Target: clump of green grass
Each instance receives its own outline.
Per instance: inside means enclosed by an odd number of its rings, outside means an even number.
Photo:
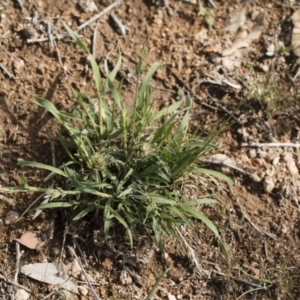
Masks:
[[[74,219],[78,220],[93,212],[98,216],[102,215],[104,232],[106,237],[112,224],[115,220],[125,227],[132,246],[135,229],[143,225],[152,228],[159,246],[163,249],[162,234],[164,232],[178,237],[178,226],[183,225],[193,226],[196,221],[202,221],[219,238],[219,234],[215,224],[199,211],[199,205],[219,203],[214,199],[209,198],[193,200],[187,199],[184,193],[185,179],[189,173],[212,175],[231,183],[230,179],[220,173],[200,167],[200,159],[208,150],[216,147],[211,143],[216,133],[212,134],[204,140],[188,133],[189,120],[192,103],[190,96],[179,93],[180,100],[158,112],[153,112],[153,103],[150,99],[151,93],[150,80],[160,64],[154,62],[137,86],[134,104],[129,110],[125,108],[121,95],[122,82],[116,86],[113,82],[121,64],[121,55],[113,70],[109,72],[106,65],[107,79],[102,79],[97,63],[86,46],[70,28],[64,24],[65,28],[73,39],[88,56],[91,66],[97,94],[96,104],[88,95],[71,88],[75,102],[71,112],[60,111],[53,103],[40,97],[35,97],[35,102],[54,116],[58,124],[57,133],[59,141],[70,159],[58,167],[30,161],[20,161],[19,165],[48,170],[50,174],[45,178],[45,182],[56,177],[62,177],[67,184],[56,188],[41,188],[29,186],[25,177],[21,176],[23,188],[5,188],[6,192],[32,192],[45,193],[44,201],[35,208],[37,216],[42,210],[52,208],[70,208],[79,212]],[[142,51],[136,71],[136,75],[140,79],[145,68],[144,63],[145,51]],[[112,100],[110,106],[103,98]]]
[[[261,284],[252,284],[256,287],[245,292],[237,299],[242,299],[245,295],[253,292],[262,291],[274,291],[277,295],[278,293],[289,296],[290,299],[294,298],[289,293],[293,293],[300,288],[300,277],[298,268],[293,264],[290,268],[290,264],[294,258],[291,251],[284,259],[282,263],[276,266],[276,268],[266,269],[262,267],[264,275],[259,276],[261,277],[254,276],[241,269],[242,273],[252,279],[253,279]]]
[[[267,119],[271,119],[279,112],[292,105],[299,100],[299,97],[294,98],[290,99],[283,99],[282,93],[282,89],[280,87],[283,83],[283,77],[288,70],[286,69],[278,73],[275,69],[275,67],[271,66],[269,71],[264,73],[255,71],[253,67],[250,67],[250,74],[249,78],[251,78],[248,82],[240,77],[238,78],[245,88],[244,93],[245,97],[251,101],[259,103],[259,104]]]

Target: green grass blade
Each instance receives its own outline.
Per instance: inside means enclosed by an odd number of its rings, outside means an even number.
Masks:
[[[89,124],[91,124],[94,130],[96,127],[96,125],[94,119],[91,115],[86,105],[83,101],[81,95],[79,94],[76,100],[77,102],[85,113],[87,117],[88,121],[89,119]],[[83,119],[84,121],[83,117],[81,120]]]
[[[73,221],[78,220],[82,218],[90,212],[96,209],[95,208],[93,205],[89,205],[72,219],[75,220]]]
[[[89,55],[89,59],[91,64],[94,80],[96,87],[98,98],[100,99],[102,94],[101,81],[101,76],[99,68],[97,63],[94,58],[90,53]]]
[[[65,208],[72,207],[76,206],[80,204],[80,202],[76,202],[70,201],[68,202],[55,202],[45,203],[41,204],[34,208],[34,209],[39,210],[41,210],[49,208]]]
[[[155,236],[157,242],[161,252],[163,252],[163,243],[161,237],[161,218],[159,218],[156,214],[152,219],[152,226]]]
[[[131,186],[130,188],[128,188],[120,193],[117,198],[119,199],[123,198],[127,195],[131,194],[131,193],[133,189]]]
[[[220,237],[219,233],[217,229],[217,228],[214,223],[210,220],[203,214],[192,208],[188,206],[184,206],[184,211],[190,215],[202,221],[219,239]]]
[[[114,68],[109,74],[108,76],[111,81],[113,81],[115,78],[121,66],[122,60],[122,58],[119,50],[119,55],[117,63]]]
[[[124,185],[130,177],[132,174],[134,170],[131,167],[126,174],[122,179],[118,185],[117,188],[117,193],[119,193]]]
[[[108,201],[106,201],[103,212],[104,222],[104,237],[107,238],[110,226],[111,226],[113,216],[111,214],[110,209],[112,201],[111,199],[108,199]]]
[[[64,177],[67,177],[67,174],[63,171],[62,170],[52,166],[36,162],[30,161],[23,161],[23,160],[18,162],[18,165],[24,166],[37,168],[47,170],[52,172],[58,175],[60,175]]]
[[[160,282],[163,278],[169,271],[172,268],[169,268],[165,270],[159,277],[147,295],[147,297],[143,300],[150,300],[153,294],[156,290]]]
[[[63,21],[62,20],[63,25],[70,36],[73,40],[85,53],[89,53],[89,51],[87,47],[80,39],[76,33]]]
[[[151,200],[152,200],[157,204],[172,205],[176,205],[176,201],[172,200],[162,197],[151,195],[150,196]]]
[[[219,243],[221,251],[221,252],[223,255],[227,263],[231,262],[230,261],[230,257],[228,252],[226,248],[224,243],[220,240],[219,239]]]
[[[161,65],[161,64],[156,62],[154,63],[153,63],[143,80],[142,84],[139,90],[138,97],[140,100],[144,98],[145,93],[146,93],[149,86],[149,82],[153,76],[156,71]],[[137,103],[137,106],[139,106],[139,103]]]
[[[57,120],[61,122],[62,121],[61,114],[57,109],[53,103],[45,99],[39,97],[35,97],[35,99],[39,106],[43,107],[45,109],[51,113]]]
[[[190,96],[188,95],[187,94],[185,108],[187,110],[184,116],[179,125],[178,129],[175,134],[174,136],[174,140],[176,141],[179,140],[179,141],[183,139],[187,131],[189,123],[190,115],[190,110],[192,106],[192,100]]]
[[[171,132],[174,127],[175,123],[174,119],[176,118],[176,115],[174,115],[172,116],[166,120],[165,121],[161,126],[161,127],[157,129],[151,141],[152,146],[153,145],[156,143],[161,143],[167,138],[168,138]]]
[[[216,171],[203,168],[194,168],[190,171],[193,173],[200,173],[208,175],[211,175],[219,179],[223,180],[228,183],[227,184],[232,186],[234,183],[229,177],[221,173]]]
[[[190,225],[188,226],[192,226],[193,224],[193,222],[187,218],[185,214],[182,212],[181,207],[177,208],[176,206],[170,206],[168,209],[176,215],[180,217],[184,223],[185,224]]]
[[[67,144],[67,140],[64,138],[63,137],[60,130],[58,131],[57,132],[60,143],[62,146],[65,152],[73,162],[78,163],[79,163],[75,157],[71,153]]]
[[[173,113],[173,112],[179,108],[182,103],[182,101],[178,101],[169,106],[165,108],[164,108],[151,116],[149,119],[149,122],[151,122],[160,118],[165,115]]]
[[[109,79],[111,78],[107,78],[108,88],[109,86],[110,91],[114,101],[117,105],[120,111],[124,114],[125,112],[123,104],[122,104],[120,96],[118,91],[115,87],[111,80]]]
[[[113,216],[126,228],[129,238],[131,247],[133,247],[133,238],[131,228],[121,216],[114,210],[110,207],[110,211]]]
[[[26,188],[28,187],[27,179],[22,173],[19,177],[21,182],[25,189]]]
[[[199,205],[212,204],[220,204],[220,202],[218,200],[214,199],[206,198],[202,198],[204,199],[199,199],[195,200],[187,201],[184,202],[184,205],[195,206]]]

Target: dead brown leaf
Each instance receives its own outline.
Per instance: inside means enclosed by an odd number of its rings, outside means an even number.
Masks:
[[[19,239],[15,239],[16,241],[30,249],[39,249],[44,246],[45,242],[42,241],[37,232],[34,232],[28,231],[24,233],[23,233],[21,237]]]

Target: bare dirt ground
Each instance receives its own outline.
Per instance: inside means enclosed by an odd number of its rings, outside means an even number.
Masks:
[[[250,1],[240,4],[238,0],[203,1],[207,12],[199,16],[199,3],[178,0],[158,1],[133,0],[124,2],[112,10],[129,29],[122,36],[108,13],[78,32],[94,54],[101,69],[105,58],[112,64],[117,61],[119,44],[123,57],[122,74],[125,78],[123,95],[127,105],[131,105],[135,87],[132,73],[142,44],[148,47],[147,63],[162,62],[163,68],[155,75],[155,104],[159,107],[175,102],[178,88],[190,93],[194,99],[193,126],[206,129],[219,120],[234,116],[233,124],[217,138],[218,153],[227,155],[233,164],[244,171],[221,167],[223,171],[235,181],[235,186],[229,188],[219,184],[212,192],[224,207],[207,207],[204,211],[219,227],[230,256],[229,262],[225,260],[213,235],[201,224],[192,229],[187,228],[182,230],[201,264],[201,272],[195,272],[182,245],[166,237],[166,254],[160,254],[151,233],[142,232],[136,238],[134,248],[130,249],[127,238],[112,230],[107,242],[95,235],[100,223],[93,219],[74,223],[63,214],[46,211],[33,221],[29,211],[16,223],[8,218],[10,210],[22,214],[36,198],[36,195],[0,195],[0,299],[13,299],[14,287],[6,280],[14,280],[16,269],[16,239],[27,230],[42,233],[47,244],[37,251],[21,246],[21,264],[62,261],[66,264],[74,259],[66,249],[75,239],[78,243],[76,251],[83,261],[85,270],[95,284],[94,289],[101,299],[144,299],[162,272],[167,268],[171,268],[157,288],[151,299],[257,299],[300,299],[299,200],[300,185],[298,168],[300,159],[298,148],[279,146],[244,147],[243,143],[255,142],[299,144],[299,106],[297,102],[269,116],[257,100],[262,94],[278,107],[299,96],[300,77],[295,76],[297,72],[297,58],[290,49],[286,52],[279,51],[279,45],[291,46],[293,25],[290,17],[300,4],[290,1]],[[69,38],[65,37],[57,41],[56,47],[47,38],[47,21],[51,25],[53,36],[64,31],[60,20],[65,21],[73,30],[109,5],[108,1],[95,1],[98,11],[84,12],[76,0],[52,1],[48,0],[10,1],[1,0],[0,6],[0,183],[3,187],[21,184],[18,175],[21,171],[27,176],[31,185],[42,186],[43,172],[21,168],[16,165],[18,159],[33,160],[52,164],[51,144],[53,140],[58,163],[64,159],[56,139],[53,118],[32,103],[33,95],[41,96],[66,109],[72,104],[70,85],[93,96],[94,88],[87,58]],[[250,32],[254,25],[259,33],[256,39],[249,39],[243,48],[244,52],[241,64],[236,56],[227,60],[223,50],[229,49],[238,54],[239,48],[232,48],[237,30],[228,30],[230,22],[242,25]],[[63,299],[63,295],[53,291],[53,287],[20,274],[17,282],[30,290],[29,299]],[[95,299],[80,276],[82,287],[78,295],[68,295],[66,299]],[[124,265],[141,278],[132,278],[133,282],[124,279]],[[239,81],[242,77],[249,87]]]

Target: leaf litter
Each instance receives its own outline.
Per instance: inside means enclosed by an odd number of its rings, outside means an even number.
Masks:
[[[38,281],[53,285],[57,288],[62,288],[74,293],[78,293],[78,285],[72,281],[67,272],[70,267],[69,265],[60,264],[56,263],[36,263],[32,264],[25,265],[21,267],[21,273],[29,277]]]

